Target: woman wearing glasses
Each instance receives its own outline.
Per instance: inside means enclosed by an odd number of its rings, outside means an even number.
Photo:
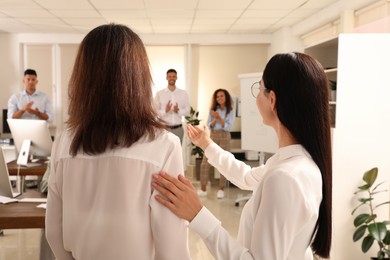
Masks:
[[[230,142],[231,138],[230,134],[230,130],[233,124],[235,116],[233,109],[233,103],[230,95],[228,91],[224,89],[218,89],[213,93],[209,116],[208,117],[207,125],[211,132],[210,136],[213,141],[223,149],[230,152]],[[209,180],[209,171],[211,166],[208,162],[206,157],[203,157],[201,165],[200,176],[201,187],[197,194],[201,197],[206,197],[207,195],[206,187]],[[219,189],[217,193],[217,198],[220,199],[224,198],[224,189],[226,185],[226,179],[222,174],[219,181]]]
[[[243,208],[237,240],[231,237],[221,224],[201,203],[193,186],[182,175],[177,179],[162,173],[155,175],[152,185],[166,197],[156,196],[156,199],[180,217],[190,221],[189,227],[200,235],[216,259],[297,259],[304,260],[313,259],[313,253],[324,258],[329,257],[331,242],[331,209],[332,173],[329,109],[328,100],[329,93],[327,78],[321,65],[310,56],[300,53],[276,54],[267,64],[260,84],[253,88],[258,108],[265,124],[271,126],[278,136],[279,146],[277,153],[270,158],[263,167],[252,168],[237,160],[228,152],[224,151],[209,138],[207,131],[198,127],[188,127],[188,134],[193,143],[202,148],[210,163],[236,185],[253,189],[253,195]]]

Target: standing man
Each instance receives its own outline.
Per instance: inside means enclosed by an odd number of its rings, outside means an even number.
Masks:
[[[38,82],[36,70],[28,69],[24,71],[24,77],[23,81],[25,88],[23,91],[13,95],[11,97],[8,101],[8,118],[21,119],[36,119],[47,120],[48,122],[52,121],[52,106],[48,96],[44,93],[36,90],[36,86]]]
[[[155,99],[156,106],[160,116],[167,124],[169,129],[168,130],[178,136],[182,142],[184,131],[182,125],[182,116],[185,116],[189,114],[190,110],[189,98],[187,93],[185,90],[177,88],[175,84],[177,79],[177,72],[173,69],[169,69],[167,72],[166,78],[168,82],[168,87],[164,89],[157,92]]]

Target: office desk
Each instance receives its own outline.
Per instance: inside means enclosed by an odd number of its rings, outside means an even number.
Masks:
[[[45,228],[45,214],[46,210],[41,208],[37,208],[37,204],[38,205],[42,203],[20,202],[15,202],[17,203],[0,204],[0,229],[13,229],[36,228]],[[18,197],[18,199],[25,198],[43,198],[47,196],[35,190],[27,190],[29,191]]]
[[[19,175],[22,176],[43,176],[47,168],[47,165],[46,160],[40,160],[39,162],[38,160],[39,165],[38,166],[28,167],[21,166],[20,169]],[[15,160],[8,163],[7,164],[9,175],[13,175],[15,176],[17,175],[18,167],[16,160]]]

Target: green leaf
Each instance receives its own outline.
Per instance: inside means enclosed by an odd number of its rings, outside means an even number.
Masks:
[[[360,191],[356,192],[355,193],[355,194],[361,191],[362,191],[368,190],[371,186],[371,185],[366,184],[364,185],[358,187],[358,188]]]
[[[383,243],[387,245],[390,245],[390,231],[387,231],[386,237],[383,239]]]
[[[354,226],[357,227],[365,223],[370,219],[370,215],[365,213],[358,215],[354,220]]]
[[[378,168],[376,167],[375,167],[370,170],[366,171],[363,176],[363,180],[370,186],[372,186],[372,185],[375,181],[377,177],[378,172]]]
[[[364,204],[365,203],[373,200],[373,198],[359,198],[358,201],[363,203]]]
[[[357,209],[361,207],[361,206],[365,204],[363,203],[360,204],[354,209],[353,210],[351,213],[351,215],[353,215]]]
[[[362,226],[356,229],[353,235],[353,241],[355,242],[362,238],[364,235],[367,228],[367,226],[365,225],[363,226]]]
[[[378,188],[383,184],[386,182],[384,181],[381,182],[374,187],[373,190],[374,191]],[[386,189],[386,191],[387,191],[387,190]]]
[[[387,232],[386,226],[384,223],[380,222],[378,223],[373,223],[369,225],[368,226],[368,230],[370,234],[374,239],[378,241],[382,241],[386,236]]]
[[[382,251],[378,251],[377,255],[377,259],[383,259],[385,256],[384,252]]]
[[[372,236],[368,235],[369,236],[366,236],[363,240],[361,248],[364,254],[365,253],[371,248],[371,247],[374,241],[374,238]]]
[[[381,206],[386,204],[390,204],[390,201],[386,201],[388,202],[381,203],[377,205],[374,209],[375,209]]]

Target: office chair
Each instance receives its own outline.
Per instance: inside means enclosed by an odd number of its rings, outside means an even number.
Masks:
[[[238,207],[240,203],[244,201],[245,202],[249,200],[252,196],[252,194],[249,195],[237,198],[235,201],[235,206]],[[259,152],[259,166],[264,165],[265,161],[265,152]]]

